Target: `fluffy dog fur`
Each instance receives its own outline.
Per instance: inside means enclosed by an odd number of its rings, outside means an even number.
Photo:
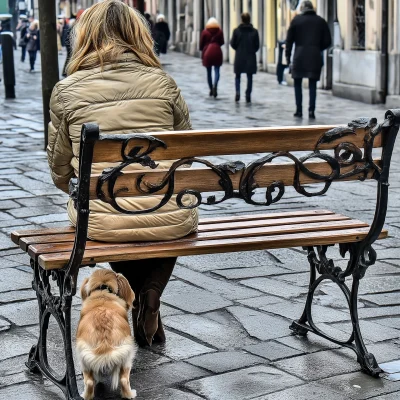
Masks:
[[[132,337],[127,312],[132,306],[135,296],[128,282],[125,277],[110,270],[97,270],[90,277],[85,279],[81,287],[81,295],[83,303],[77,333],[77,354],[83,370],[85,389],[83,394],[84,400],[92,400],[94,396],[94,387],[100,376],[111,375],[112,389],[116,390],[120,384],[122,398],[132,399],[136,397],[136,391],[130,388],[130,371],[137,349]],[[99,290],[100,286],[105,289]]]

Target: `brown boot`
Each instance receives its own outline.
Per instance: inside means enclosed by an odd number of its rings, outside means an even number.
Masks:
[[[137,318],[137,327],[135,335],[137,341],[140,346],[146,345],[151,346],[155,335],[158,331],[157,340],[163,335],[165,340],[165,336],[161,323],[161,333],[159,327],[160,313],[159,315],[160,301],[160,294],[156,290],[150,289],[145,292],[140,293],[139,298],[139,312]]]

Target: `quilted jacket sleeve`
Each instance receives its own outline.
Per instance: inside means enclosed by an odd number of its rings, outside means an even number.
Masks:
[[[56,85],[53,91],[50,102],[50,116],[51,120],[49,124],[47,155],[52,178],[55,185],[60,189],[67,193],[68,193],[68,185],[70,178],[74,176],[74,171],[71,165],[71,161],[73,157],[71,142],[68,133],[68,128],[65,116],[65,111]]]
[[[171,101],[173,106],[174,124],[174,131],[187,130],[191,130],[192,128],[190,119],[189,112],[187,105],[182,95],[180,90],[177,86],[175,82],[171,77],[170,80]]]

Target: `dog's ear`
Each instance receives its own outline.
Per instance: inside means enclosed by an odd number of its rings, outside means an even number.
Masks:
[[[116,274],[118,285],[118,295],[126,301],[128,308],[132,308],[132,304],[135,299],[135,295],[128,281],[123,275],[118,273],[119,274]]]
[[[85,300],[89,294],[89,289],[88,285],[89,279],[88,277],[84,279],[81,286],[81,290],[80,292],[82,300]]]

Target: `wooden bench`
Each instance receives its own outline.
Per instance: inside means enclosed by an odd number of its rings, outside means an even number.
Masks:
[[[12,232],[12,240],[29,254],[34,274],[33,287],[37,294],[40,314],[40,337],[36,346],[32,347],[27,365],[32,371],[39,371],[62,389],[67,399],[80,399],[77,389],[71,343],[71,303],[77,289],[77,277],[81,266],[92,266],[96,263],[160,257],[168,257],[293,247],[300,246],[307,250],[311,273],[309,291],[304,312],[290,327],[296,334],[303,335],[310,331],[331,341],[354,350],[363,370],[373,376],[378,376],[381,371],[373,355],[368,352],[362,339],[357,312],[358,286],[368,267],[376,261],[376,253],[372,247],[376,239],[387,237],[387,232],[383,228],[387,209],[388,195],[388,179],[391,156],[400,122],[400,110],[389,110],[381,124],[375,119],[361,118],[341,127],[313,126],[154,133],[150,136],[134,134],[116,135],[102,135],[95,124],[83,125],[80,152],[80,179],[71,181],[71,195],[75,202],[78,214],[77,230],[68,226],[61,228]],[[120,196],[140,196],[161,193],[159,208],[175,194],[177,203],[182,206],[182,198],[189,194],[195,196],[198,204],[215,204],[231,198],[241,199],[250,204],[267,206],[281,200],[287,186],[293,186],[298,193],[310,197],[325,194],[333,181],[356,181],[369,179],[377,181],[377,199],[375,216],[371,225],[328,210],[316,210],[292,211],[201,219],[198,232],[178,240],[138,243],[107,243],[87,240],[89,199],[102,199],[123,213],[116,200]],[[319,329],[313,320],[311,311],[315,289],[326,279],[338,284],[348,301],[353,329],[351,336],[345,341],[330,337]],[[54,316],[59,325],[64,339],[67,370],[63,379],[58,378],[48,365],[46,342],[49,317]],[[247,166],[240,161],[217,165],[198,157],[248,154],[267,153]],[[338,244],[342,258],[349,252],[349,262],[343,270],[326,257],[327,247]],[[118,167],[106,170],[100,175],[91,175],[92,162],[118,162]],[[157,160],[177,160],[168,171],[155,169]],[[124,172],[124,167],[134,163],[149,167],[145,172]],[[58,293],[53,293],[49,283],[50,276],[57,281]],[[203,192],[223,192],[210,195],[203,201]],[[313,189],[309,186],[318,182],[322,188]],[[344,281],[352,276],[351,289]],[[189,163],[196,163],[190,168],[179,168]],[[261,200],[256,189],[264,189]],[[306,152],[305,156],[299,157],[297,151]],[[272,162],[278,158],[281,163]]]

